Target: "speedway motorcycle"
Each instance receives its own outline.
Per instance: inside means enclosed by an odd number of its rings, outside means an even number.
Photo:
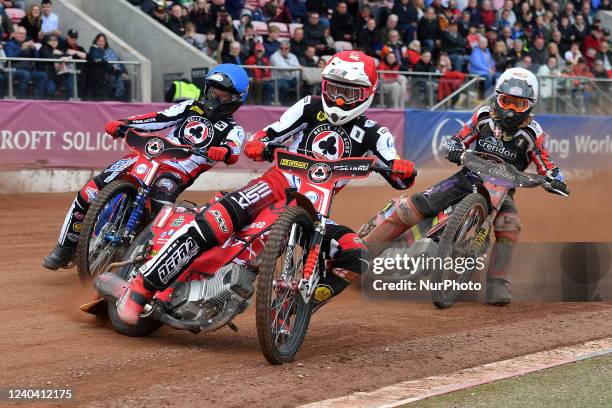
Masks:
[[[80,279],[85,285],[101,273],[107,270],[109,264],[122,258],[123,254],[138,234],[151,220],[151,204],[149,195],[162,161],[167,160],[181,160],[193,155],[205,156],[207,152],[187,145],[175,144],[152,133],[139,133],[126,127],[124,129],[126,143],[135,155],[121,160],[108,169],[109,178],[114,179],[97,194],[83,221],[76,254],[76,262]]]
[[[530,188],[541,186],[548,191],[563,196],[568,196],[564,192],[554,189],[545,177],[537,174],[522,172],[493,155],[466,149],[462,156],[462,166],[469,170],[478,180],[473,187],[473,192],[458,202],[453,203],[435,216],[423,220],[396,239],[391,247],[382,252],[381,257],[394,257],[398,255],[413,258],[444,260],[461,258],[476,260],[485,255],[490,246],[493,223],[505,199],[512,190],[519,187]],[[475,270],[485,266],[472,261],[472,267],[452,268],[444,268],[444,262],[422,263],[421,267],[411,273],[409,279],[414,280],[429,275],[433,305],[441,309],[449,308],[455,303],[470,280]]]
[[[150,226],[139,235],[126,253],[117,274],[105,273],[99,276],[95,285],[98,293],[108,300],[108,313],[114,328],[121,333],[133,336],[144,336],[154,331],[163,324],[195,333],[213,331],[225,326],[237,330],[232,320],[249,306],[254,290],[254,282],[257,276],[256,325],[260,348],[266,359],[274,365],[292,361],[300,348],[307,331],[314,303],[313,294],[319,280],[327,272],[321,247],[334,196],[334,188],[341,180],[367,177],[372,172],[390,172],[390,168],[374,166],[375,158],[348,158],[328,160],[313,152],[309,155],[278,149],[283,145],[269,145],[265,152],[268,160],[274,159],[276,168],[285,174],[300,180],[298,189],[289,189],[286,199],[275,203],[261,212],[248,226],[236,232],[223,244],[204,253],[196,259],[174,284],[164,291],[157,292],[135,326],[125,325],[117,315],[115,304],[141,265],[157,253],[177,229],[194,219],[197,213],[207,209],[168,204],[160,212]]]

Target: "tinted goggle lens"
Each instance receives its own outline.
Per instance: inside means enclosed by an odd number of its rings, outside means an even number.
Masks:
[[[529,109],[530,103],[528,99],[507,95],[502,94],[498,96],[498,102],[500,106],[504,109],[508,109],[517,112],[523,112]]]

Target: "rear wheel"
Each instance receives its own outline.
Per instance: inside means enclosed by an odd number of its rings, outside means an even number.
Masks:
[[[303,269],[309,250],[309,244],[314,232],[313,222],[308,213],[301,207],[293,207],[283,212],[274,225],[262,256],[262,263],[258,273],[256,305],[256,322],[258,339],[261,350],[267,360],[274,365],[291,362],[300,348],[308,328],[314,300],[305,303],[298,289],[298,285],[303,276]]]
[[[446,259],[469,258],[477,259],[486,250],[485,245],[481,238],[476,239],[484,221],[488,214],[488,204],[484,197],[477,193],[472,193],[463,199],[457,206],[450,216],[447,224],[440,238],[439,250],[438,255],[444,265]],[[432,273],[432,281],[438,288],[445,283],[453,281],[458,285],[469,282],[475,268],[465,269],[462,273],[458,272],[456,267],[448,269],[443,268],[436,268]],[[453,305],[462,292],[452,286],[448,289],[432,290],[432,299],[435,306],[442,309],[447,308]],[[453,266],[457,265],[453,261]]]
[[[108,302],[108,313],[111,323],[116,331],[122,334],[135,337],[139,337],[146,336],[155,331],[162,326],[161,322],[150,317],[140,318],[135,326],[125,324],[118,316],[115,302]],[[150,253],[153,235],[150,228],[146,228],[136,237],[132,244],[125,253],[123,259],[126,260],[139,257],[143,258]],[[117,275],[124,280],[128,282],[135,278],[139,267],[144,263],[144,259],[122,267],[118,270]]]
[[[100,273],[105,272],[110,264],[122,258],[124,252],[129,244],[123,237],[126,225],[130,216],[138,190],[134,184],[123,180],[117,180],[112,182],[100,191],[94,202],[90,207],[83,222],[77,248],[76,262],[80,279],[85,285],[95,279]]]

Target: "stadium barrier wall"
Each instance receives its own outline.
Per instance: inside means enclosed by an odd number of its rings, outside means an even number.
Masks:
[[[0,104],[0,193],[19,192],[74,191],[97,170],[105,167],[127,152],[122,139],[114,140],[104,133],[104,125],[109,120],[167,108],[168,104],[96,102],[31,101],[3,100]],[[587,116],[539,115],[538,121],[549,135],[548,145],[552,155],[564,169],[594,171],[610,167],[612,162],[612,117]],[[394,110],[372,109],[368,116],[377,122],[387,125],[396,138],[397,150],[422,167],[435,168],[444,162],[444,148],[446,138],[457,132],[471,114],[467,112],[437,112],[413,110]],[[198,190],[238,187],[266,168],[270,164],[257,164],[243,157],[236,165],[230,167],[220,164],[199,179],[192,188]],[[247,136],[277,120],[286,108],[276,107],[244,106],[236,115],[236,119],[245,129]],[[370,177],[368,183],[380,182],[379,177]]]

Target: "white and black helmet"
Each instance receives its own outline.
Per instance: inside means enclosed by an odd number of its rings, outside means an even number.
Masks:
[[[538,97],[539,91],[538,81],[534,74],[523,68],[512,68],[505,71],[498,79],[495,88],[494,118],[501,127],[506,130],[513,130],[529,123],[529,119]]]

